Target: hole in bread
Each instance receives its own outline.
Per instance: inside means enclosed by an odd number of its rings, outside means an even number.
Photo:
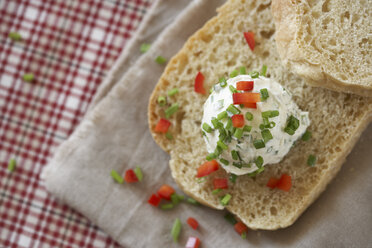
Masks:
[[[260,12],[268,8],[269,6],[270,8],[271,2],[267,4],[260,4],[257,9],[257,12]]]
[[[270,209],[270,213],[272,216],[276,216],[277,215],[277,211],[276,207],[271,207]]]
[[[212,40],[213,36],[213,35],[202,32],[201,33],[200,35],[202,40],[206,43],[208,43]]]
[[[322,6],[322,12],[324,12],[325,13],[330,11],[328,4],[329,6],[329,0],[325,0]]]
[[[267,30],[269,31],[264,30],[262,31],[260,31],[260,35],[264,38],[266,39],[270,39],[274,33],[276,31],[274,30]]]

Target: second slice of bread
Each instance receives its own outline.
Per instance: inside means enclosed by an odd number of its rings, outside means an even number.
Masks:
[[[372,5],[370,1],[364,0],[358,1],[348,0],[344,1],[332,0],[307,1],[303,0],[290,1],[286,0],[273,0],[272,9],[277,31],[276,36],[277,48],[284,65],[291,71],[306,79],[309,84],[338,91],[352,93],[364,96],[372,97],[372,55],[371,22]]]
[[[218,10],[218,15],[207,23],[187,41],[183,48],[170,61],[154,90],[149,103],[149,124],[151,132],[156,142],[171,155],[170,166],[174,179],[186,193],[202,203],[217,209],[224,209],[220,202],[220,197],[226,193],[232,194],[232,198],[226,209],[233,213],[252,229],[266,229],[271,230],[291,225],[298,217],[318,196],[339,170],[346,157],[372,118],[372,98],[366,98],[309,86],[302,79],[283,68],[276,47],[274,38],[275,28],[270,9],[271,1],[258,1],[230,0]],[[200,70],[205,76],[204,86],[208,90],[222,76],[227,76],[231,71],[245,65],[248,70],[260,69],[263,64],[268,65],[268,76],[279,82],[293,95],[293,99],[302,110],[309,112],[313,137],[309,142],[299,141],[280,163],[266,166],[265,172],[256,177],[240,176],[235,183],[229,183],[229,188],[218,195],[213,195],[213,179],[217,177],[229,177],[222,168],[207,177],[204,182],[198,182],[195,177],[197,168],[204,162],[207,154],[200,127],[203,111],[203,105],[208,96],[194,92],[194,78]],[[168,140],[165,135],[154,132],[157,121],[165,116],[164,110],[172,104],[178,102],[179,110],[169,118],[172,124],[169,130],[173,136],[173,140]],[[268,188],[266,184],[270,177],[279,177],[283,173],[291,174],[293,186],[289,192]],[[166,96],[168,91],[177,87],[180,93],[168,98],[168,105],[164,107],[158,105],[157,100],[159,96]],[[242,35],[247,31],[254,31],[256,46],[252,53]],[[311,153],[317,155],[317,162],[315,167],[308,166],[306,160]]]

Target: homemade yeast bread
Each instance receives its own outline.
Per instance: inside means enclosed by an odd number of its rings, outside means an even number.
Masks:
[[[149,127],[155,141],[171,156],[170,165],[172,175],[179,186],[189,195],[204,204],[217,209],[224,209],[219,200],[226,192],[233,196],[225,208],[234,214],[252,229],[267,229],[271,230],[291,225],[299,216],[318,196],[339,170],[346,157],[371,119],[372,115],[372,98],[364,98],[359,96],[331,91],[321,88],[314,88],[304,83],[304,80],[283,68],[276,47],[274,38],[275,28],[270,9],[270,1],[259,1],[231,0],[218,9],[218,15],[208,22],[188,40],[180,51],[171,59],[154,90],[150,99],[148,111]],[[239,66],[247,66],[247,71],[260,69],[264,64],[268,66],[268,76],[276,80],[292,93],[294,100],[302,110],[309,111],[311,122],[310,130],[313,136],[309,142],[299,141],[279,164],[267,165],[263,173],[254,178],[245,175],[238,177],[235,184],[229,181],[229,188],[217,195],[212,194],[214,177],[229,177],[222,168],[206,177],[205,182],[198,182],[195,177],[197,169],[205,160],[207,153],[200,126],[203,113],[203,105],[208,96],[194,92],[194,79],[200,70],[205,76],[204,86],[207,92],[212,85],[218,82],[219,77],[226,76]],[[172,124],[169,129],[173,136],[173,140],[168,140],[164,134],[154,132],[155,127],[160,118],[165,118],[164,110],[176,101],[179,105],[179,110],[169,118]],[[279,177],[283,173],[291,174],[293,186],[289,192],[268,188],[266,184],[271,176]],[[167,91],[178,87],[179,93],[168,98],[167,106],[161,108],[157,102],[158,96],[167,96]],[[256,46],[252,53],[242,34],[247,31],[254,31]],[[307,166],[307,159],[310,154],[317,155],[316,167]]]
[[[341,1],[337,0],[297,0],[293,1],[285,0],[273,0],[272,11],[276,27],[276,40],[278,52],[285,66],[292,72],[307,79],[306,82],[314,86],[324,87],[332,90],[372,97],[372,53],[371,24],[372,5],[371,1],[365,0],[354,1],[350,0]]]

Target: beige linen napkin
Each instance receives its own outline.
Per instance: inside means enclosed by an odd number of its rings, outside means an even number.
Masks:
[[[154,63],[154,59],[158,54],[169,58],[179,50],[189,36],[215,14],[215,8],[224,1],[204,0],[186,1],[160,0],[155,3],[135,39],[122,54],[95,99],[95,105],[72,135],[59,148],[43,173],[47,189],[60,200],[83,214],[109,234],[124,247],[183,247],[189,235],[200,237],[203,247],[368,247],[372,242],[370,233],[372,229],[372,186],[369,175],[372,175],[371,157],[372,137],[371,124],[348,158],[340,173],[318,200],[305,212],[293,226],[279,231],[250,231],[246,240],[241,239],[223,218],[223,213],[206,207],[181,204],[172,210],[164,211],[147,204],[147,199],[163,183],[174,185],[168,165],[169,156],[154,143],[147,127],[147,109],[148,99],[164,67]],[[119,185],[113,182],[110,176],[111,168],[121,172],[140,165],[144,173],[144,181],[140,183]],[[172,22],[157,38],[148,52],[141,57],[138,53],[139,41],[152,40],[158,35],[152,30],[162,30],[168,22]],[[176,217],[181,219],[183,226],[179,244],[174,244],[170,235],[171,226]],[[186,219],[191,216],[199,220],[200,230],[194,231],[185,224]]]

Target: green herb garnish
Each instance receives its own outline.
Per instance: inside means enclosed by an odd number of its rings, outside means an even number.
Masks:
[[[206,156],[206,160],[210,161],[218,157],[217,156],[215,153],[210,153]]]
[[[220,157],[220,162],[224,164],[225,165],[229,165],[229,161],[225,159],[221,158]]]
[[[167,61],[164,57],[160,56],[157,56],[155,60],[155,62],[161,65],[166,63]]]
[[[243,129],[239,128],[236,128],[234,135],[234,137],[237,137],[235,138],[240,139],[242,137],[243,133]]]
[[[263,165],[264,161],[262,156],[258,156],[255,161],[256,166],[259,168]]]
[[[227,86],[227,82],[225,78],[224,77],[220,77],[222,78],[219,78],[219,82],[221,87],[223,88]]]
[[[174,88],[168,91],[168,96],[173,96],[179,92],[179,89],[178,88]]]
[[[233,214],[229,213],[227,213],[224,217],[225,221],[226,220],[233,225],[234,225],[238,222],[237,221],[234,216]]]
[[[212,191],[212,195],[213,193],[214,195],[219,193],[223,190],[221,189],[215,189]]]
[[[250,74],[251,78],[258,78],[259,76],[259,72],[255,71],[252,71]]]
[[[168,131],[165,135],[168,140],[172,140],[173,139],[173,135],[169,132]]]
[[[134,172],[136,175],[136,176],[140,182],[143,180],[143,174],[140,168],[140,167],[137,166],[134,170]]]
[[[312,167],[315,166],[316,162],[316,156],[314,155],[309,155],[308,157],[307,164]]]
[[[167,101],[165,97],[163,96],[159,96],[157,101],[159,105],[160,107],[161,105],[161,107],[166,105]]]
[[[266,76],[267,68],[267,66],[265,65],[263,65],[261,71],[260,75],[262,76]]]
[[[181,222],[179,218],[175,218],[177,219],[175,220],[173,226],[171,230],[171,234],[173,238],[174,242],[178,243],[178,240],[182,226]]]
[[[21,41],[22,39],[21,33],[20,35],[18,32],[10,32],[8,35],[9,38],[14,41]]]
[[[8,163],[8,171],[11,172],[15,171],[16,167],[16,160],[13,158],[11,158]]]
[[[222,112],[217,115],[217,119],[220,120],[221,120],[228,117],[228,115],[226,111],[224,111]]]
[[[312,133],[310,131],[306,130],[307,131],[303,134],[302,139],[303,141],[307,141],[311,139],[312,135]]]
[[[223,141],[219,140],[218,142],[217,140],[217,146],[224,150],[227,150],[228,148],[228,147]]]
[[[175,103],[170,106],[172,107],[169,107],[169,108],[165,110],[165,115],[167,119],[175,113],[176,113],[179,107],[178,103]]]
[[[32,73],[27,73],[23,75],[23,80],[27,82],[32,82],[34,79],[34,74]]]
[[[253,119],[253,114],[249,112],[248,111],[245,115],[245,117],[248,121],[252,121]]]
[[[160,207],[161,209],[166,210],[173,209],[174,208],[174,204],[173,203],[169,203],[167,204],[162,204]]]
[[[243,66],[239,68],[239,71],[241,75],[245,75],[246,73],[246,67]]]
[[[298,119],[292,115],[287,119],[287,124],[284,130],[286,132],[291,135],[293,135],[298,128],[300,124]]]
[[[264,101],[269,98],[269,94],[267,89],[265,88],[264,88],[260,90],[261,95],[261,99]]]
[[[238,176],[235,174],[230,174],[229,176],[229,180],[233,183],[235,183]]]
[[[243,131],[246,132],[250,132],[252,128],[252,126],[245,125],[243,128]]]
[[[232,104],[230,105],[229,106],[226,110],[232,114],[234,115],[239,114],[242,112]]]
[[[206,133],[211,133],[213,131],[212,127],[207,124],[208,123],[203,123],[202,127],[204,131],[208,132]]]
[[[235,77],[239,74],[237,70],[233,70],[230,74],[230,78],[231,78]]]
[[[253,141],[253,144],[256,149],[260,149],[265,147],[265,142],[261,139],[257,139]]]
[[[233,93],[238,93],[238,92],[234,86],[230,85],[229,84],[229,88],[232,94]]]
[[[229,202],[232,196],[230,194],[226,194],[226,195],[222,197],[221,201],[220,201],[223,206],[226,206]]]
[[[212,121],[212,124],[215,129],[222,128],[223,128],[223,124],[220,122],[219,122],[217,118],[212,118],[211,123]]]
[[[124,183],[124,179],[123,178],[117,171],[113,170],[111,170],[111,176],[117,183],[122,184]]]
[[[140,48],[140,52],[143,53],[147,52],[150,48],[151,46],[152,45],[148,43],[145,43],[141,44]]]
[[[238,151],[234,150],[232,150],[231,153],[232,158],[235,160],[239,160],[239,156]]]
[[[270,140],[274,138],[273,137],[271,133],[268,129],[263,129],[265,130],[261,131],[261,133],[264,143],[266,143]]]

